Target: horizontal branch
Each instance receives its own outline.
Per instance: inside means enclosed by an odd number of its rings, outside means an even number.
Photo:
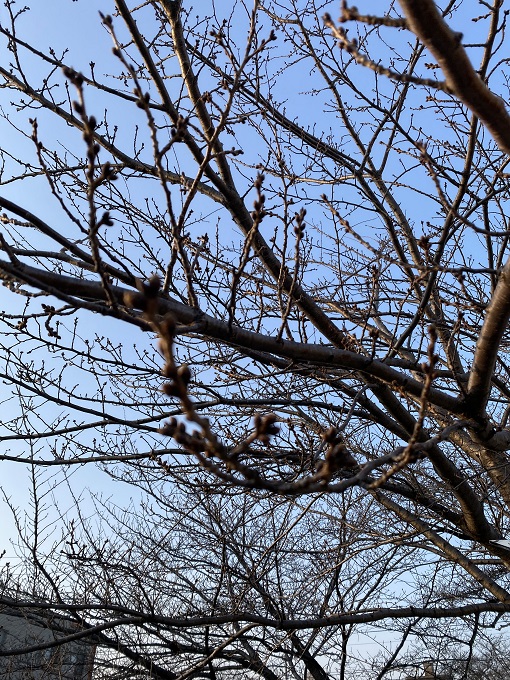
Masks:
[[[149,623],[176,629],[186,629],[225,625],[235,623],[252,623],[269,628],[280,630],[312,630],[335,626],[368,623],[390,619],[422,618],[427,619],[458,618],[486,612],[501,613],[510,612],[510,602],[483,602],[453,607],[422,607],[412,606],[396,608],[378,608],[321,617],[311,617],[304,619],[277,619],[248,612],[239,612],[232,614],[184,617],[173,617],[139,612],[132,609],[111,604],[81,605],[51,604],[43,605],[39,603],[17,602],[7,599],[5,604],[11,608],[38,610],[76,612],[110,612],[123,615],[109,624],[101,624],[75,635],[83,638],[96,633],[100,628],[105,629],[109,627],[125,625],[127,621],[144,626]],[[0,652],[0,656],[6,656],[6,652]],[[0,598],[0,604],[2,606],[4,598]]]
[[[351,370],[379,379],[395,390],[418,399],[422,396],[423,383],[390,367],[383,362],[348,350],[314,344],[294,342],[247,330],[220,320],[206,314],[200,310],[171,299],[160,298],[158,312],[162,315],[170,313],[179,323],[189,326],[189,333],[223,341],[236,347],[265,352],[286,358],[293,362]],[[80,308],[80,299],[88,300],[105,301],[105,293],[100,282],[89,281],[39,269],[26,265],[15,265],[9,262],[0,261],[0,270],[7,276],[33,286],[40,282],[41,287],[50,286],[56,295],[61,291],[68,303],[70,295],[76,298],[76,306]],[[454,414],[461,414],[463,407],[462,401],[433,387],[428,396],[429,402]],[[119,305],[125,305],[127,300],[135,308],[143,310],[146,300],[143,295],[128,289],[111,285],[111,292]]]

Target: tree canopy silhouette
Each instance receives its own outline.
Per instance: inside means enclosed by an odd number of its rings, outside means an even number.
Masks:
[[[4,498],[18,530],[17,557],[2,568],[3,603],[22,612],[49,609],[73,620],[72,631],[55,631],[57,646],[77,637],[97,646],[95,677],[214,678],[390,678],[403,667],[410,641],[426,644],[440,630],[474,649],[480,631],[505,623],[510,612],[510,550],[500,541],[510,534],[510,341],[509,176],[510,132],[506,2],[377,2],[378,12],[303,0],[192,4],[173,0],[110,3],[94,24],[63,31],[56,46],[26,35],[41,11],[6,1],[0,32],[8,56],[0,66],[2,90],[0,275],[4,281],[1,353],[4,411],[0,432]],[[368,655],[357,642],[379,635],[392,645]],[[20,470],[27,470],[28,504],[19,500]],[[44,12],[58,25],[58,9],[45,5]]]

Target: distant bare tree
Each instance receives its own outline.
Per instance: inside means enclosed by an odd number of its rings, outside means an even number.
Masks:
[[[488,635],[486,631],[478,630],[478,635],[466,637],[461,625],[454,625],[444,629],[429,630],[425,646],[418,644],[412,646],[400,661],[401,671],[400,677],[419,678],[428,672],[431,677],[446,680],[502,680],[508,677],[510,670],[508,639],[504,636]]]
[[[426,644],[438,626],[476,642],[480,630],[507,622],[510,605],[510,551],[497,541],[510,536],[510,366],[509,156],[507,2],[377,2],[379,17],[343,4],[339,20],[315,0],[264,0],[231,3],[115,0],[75,55],[72,26],[52,48],[25,38],[28,23],[57,10],[50,4],[28,10],[6,1],[0,31],[10,59],[3,59],[0,272],[6,287],[1,324],[3,410],[0,460],[16,482],[1,482],[18,531],[18,559],[3,567],[4,602],[32,611],[46,607],[74,620],[78,636],[97,644],[95,678],[303,678],[394,677],[414,640]],[[23,504],[17,473],[28,470],[29,504]],[[366,653],[368,640],[387,642],[381,654]]]

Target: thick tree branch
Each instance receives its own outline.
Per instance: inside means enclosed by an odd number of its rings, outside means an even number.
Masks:
[[[232,614],[193,617],[170,617],[142,612],[129,608],[106,604],[90,605],[47,605],[46,609],[82,612],[92,611],[111,612],[157,624],[164,624],[176,629],[201,627],[228,624],[235,622],[253,623],[283,631],[302,630],[312,630],[333,626],[375,622],[386,618],[401,619],[418,617],[424,619],[458,618],[484,612],[505,613],[510,612],[510,600],[507,596],[507,600],[475,603],[454,607],[423,607],[413,606],[397,608],[384,608],[368,609],[361,612],[334,614],[324,617],[312,617],[304,619],[276,619],[243,611]],[[10,607],[43,609],[42,603],[22,602],[14,603],[8,602]],[[114,625],[122,625],[122,618],[114,621]],[[498,593],[505,598],[505,591],[499,588]]]
[[[430,51],[443,71],[447,85],[453,94],[471,110],[487,128],[502,151],[510,155],[510,116],[503,100],[488,88],[474,68],[462,44],[462,35],[453,31],[442,17],[434,0],[399,0],[407,21],[407,25]]]
[[[424,386],[421,382],[390,367],[376,359],[350,351],[319,345],[289,341],[243,329],[212,317],[195,308],[170,299],[159,298],[159,315],[172,314],[178,322],[190,326],[189,331],[205,337],[218,339],[239,347],[245,347],[287,358],[292,361],[359,371],[364,374],[375,377],[413,397],[420,398]],[[105,301],[105,295],[100,283],[71,277],[39,269],[26,265],[15,266],[11,263],[0,260],[0,270],[8,277],[34,285],[38,282],[43,289],[47,286],[51,287],[52,293],[57,295],[60,290],[67,301],[70,295],[77,298],[76,305],[80,306],[79,299],[101,301]],[[432,387],[429,396],[430,403],[449,410],[454,413],[460,412],[463,406],[462,401]],[[120,306],[128,300],[134,308],[143,309],[145,302],[143,295],[118,286],[111,286],[111,291]]]
[[[510,318],[510,259],[499,275],[496,287],[486,311],[483,325],[478,339],[468,382],[468,390],[466,400],[468,408],[474,417],[483,416],[490,393],[492,378],[500,347],[501,341],[507,329],[508,322]]]

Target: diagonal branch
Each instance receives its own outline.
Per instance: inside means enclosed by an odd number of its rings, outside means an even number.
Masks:
[[[501,342],[510,318],[510,259],[501,272],[493,295],[485,314],[485,318],[476,347],[473,363],[468,382],[468,391],[466,400],[470,414],[475,417],[484,415],[491,388],[491,382]]]
[[[402,520],[408,523],[424,536],[428,538],[447,558],[462,568],[485,589],[489,591],[499,602],[509,602],[510,598],[510,593],[477,566],[457,548],[447,541],[425,521],[417,515],[394,502],[384,494],[380,492],[375,492],[378,500],[381,504],[393,512]],[[485,542],[489,544],[490,538],[488,534],[485,538]],[[501,556],[507,559],[504,551],[500,551]]]
[[[461,42],[462,34],[453,31],[444,20],[433,0],[399,0],[409,28],[429,50],[439,65],[445,77],[447,86],[459,100],[465,104],[480,120],[487,128],[502,151],[510,155],[510,116],[502,99],[496,95],[488,88],[474,68]]]
[[[484,322],[477,343],[473,363],[469,377],[466,401],[466,415],[482,421],[483,429],[478,433],[479,441],[496,450],[503,450],[508,448],[508,442],[510,435],[508,431],[495,432],[491,425],[487,425],[486,407],[490,394],[495,366],[502,339],[510,319],[510,259],[505,265],[500,275],[492,298],[487,308]]]

